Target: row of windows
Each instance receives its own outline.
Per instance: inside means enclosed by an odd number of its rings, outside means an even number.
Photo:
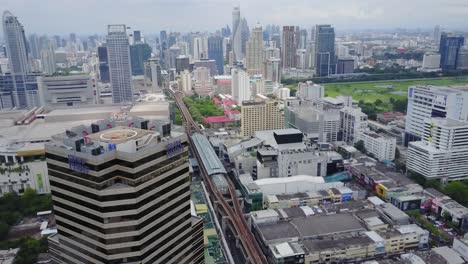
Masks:
[[[170,255],[163,259],[159,259],[168,251],[164,251],[164,250],[146,262],[147,263],[178,263],[173,260],[174,256],[178,254],[185,249],[190,248],[188,255],[191,251],[191,245],[192,241],[190,240],[188,241],[182,245],[178,246],[179,250],[175,250],[173,254]],[[190,232],[181,238],[180,237],[179,241],[184,241],[191,235]],[[153,252],[149,251],[148,252],[143,255],[149,256]],[[166,240],[162,242],[164,242],[169,239],[164,239]],[[166,243],[162,243],[160,244],[164,244]],[[167,249],[171,249],[170,247]]]
[[[139,247],[133,247],[126,250],[122,249],[110,250],[108,251],[74,236],[65,232],[60,231],[60,235],[68,238],[83,245],[83,247],[79,247],[63,240],[59,241],[66,246],[71,248],[96,260],[105,263],[122,263],[122,259],[118,260],[112,260],[110,261],[88,251],[87,248],[92,249],[107,255],[120,254],[125,252],[130,252],[141,251],[151,244],[155,240],[149,240]],[[126,262],[130,261],[138,262],[152,254],[156,250],[161,247],[168,244],[170,242],[176,243],[179,241],[185,240],[190,236],[191,232],[189,232],[180,239],[176,241],[174,241],[177,235],[182,233],[188,229],[190,229],[190,223],[183,225],[178,228],[176,227],[191,218],[189,217],[180,220],[166,229],[169,230],[173,230],[177,228],[173,235],[169,236],[162,241],[156,245],[151,248],[154,250],[148,250],[140,256],[136,257],[126,258]],[[167,250],[164,250],[157,255],[151,260],[155,261],[167,252]],[[168,249],[171,249],[177,246],[176,245],[168,246]],[[85,261],[82,263],[93,263],[91,262]],[[187,244],[182,247],[179,248],[186,248]],[[84,260],[82,257],[80,260]],[[146,262],[149,263],[154,263],[152,262]],[[157,262],[160,263],[165,263],[163,262]]]
[[[130,173],[125,171],[119,170],[115,170],[105,174],[101,176],[94,176],[76,171],[71,169],[49,163],[48,162],[49,174],[53,170],[70,175],[75,176],[79,179],[81,178],[86,180],[92,182],[96,183],[96,186],[86,181],[86,184],[95,189],[101,190],[107,188],[108,186],[106,182],[117,176],[136,181],[129,182],[129,185],[133,186],[137,186],[147,180],[141,177],[151,173],[151,176],[157,176],[161,174],[170,169],[171,168],[164,168],[165,166],[178,161],[185,162],[187,157],[189,153],[185,152],[165,160],[147,168],[135,173]]]
[[[124,253],[129,253],[143,250],[145,248],[155,241],[158,238],[168,233],[160,230],[159,229],[163,226],[173,220],[173,219],[167,219],[156,225],[149,230],[148,235],[152,235],[152,239],[148,239],[147,241],[142,244],[138,246],[118,248],[116,249],[108,249],[108,250],[80,238],[63,230],[60,230],[60,235],[67,237],[87,247],[95,250],[103,254],[108,255],[112,255]],[[91,234],[81,230],[78,228],[63,223],[59,223],[65,227],[72,231],[87,237],[94,240],[98,240],[102,243],[103,239],[96,237]],[[172,230],[180,226],[190,218],[188,214],[187,216],[180,219],[168,227],[167,230]],[[190,229],[190,225],[187,224],[182,226],[185,228],[180,232]],[[139,236],[135,236],[131,241],[140,241]],[[179,233],[175,233],[171,236],[168,237],[172,239]],[[155,232],[159,230],[161,232]]]
[[[179,200],[189,201],[191,197],[180,196],[190,191],[190,187],[188,186],[169,196],[160,202],[152,206],[137,214],[121,216],[115,217],[103,218],[94,214],[80,210],[72,206],[66,205],[57,201],[54,201],[54,205],[78,214],[82,216],[96,221],[102,223],[113,223],[125,221],[130,221],[137,220],[143,217],[162,205],[178,198]],[[176,184],[172,185],[163,190],[166,193],[171,191],[175,189]],[[151,200],[155,200],[159,195],[155,193],[155,198],[150,196]],[[71,202],[71,197],[61,196],[67,199]],[[72,198],[74,203],[79,202],[79,200]],[[82,204],[82,202],[76,204]]]
[[[98,195],[60,183],[54,180],[54,177],[61,178],[66,178],[66,175],[52,171],[49,172],[50,178],[50,186],[69,191],[76,194],[95,200],[98,202],[103,202],[123,200],[130,199],[135,199],[142,196],[147,193],[155,189],[155,186],[161,186],[177,178],[182,178],[186,181],[190,181],[190,178],[187,176],[183,177],[190,171],[188,167],[183,168],[183,169],[166,176],[166,177],[136,192],[127,193],[123,194],[107,195]],[[94,208],[100,208],[100,206],[93,204],[90,206],[94,206]],[[53,193],[58,191],[56,191],[52,190]]]
[[[177,202],[166,209],[153,216],[141,223],[137,225],[128,226],[111,228],[104,228],[98,227],[90,223],[85,221],[66,214],[60,211],[56,212],[56,215],[68,220],[72,222],[91,229],[104,235],[114,234],[134,231],[141,230],[152,223],[158,220],[164,216],[169,216],[169,214],[177,216],[185,213],[188,214],[188,210],[189,208],[187,200],[184,199]],[[146,232],[132,240],[128,240],[128,237],[124,238],[112,239],[108,239],[107,241],[103,239],[94,239],[102,242],[100,243],[107,244],[112,244],[136,241],[143,238],[147,235]],[[171,212],[175,209],[179,207],[184,204],[187,204],[176,212]],[[158,208],[162,205],[158,204]]]
[[[124,166],[130,168],[136,168],[147,163],[151,161],[167,155],[167,151],[165,149],[161,151],[151,155],[145,157],[139,160],[133,162],[125,160],[116,159],[100,164],[96,165],[87,163],[85,165],[91,170],[98,172],[116,165]],[[68,163],[68,158],[53,154],[49,153],[46,153],[46,158],[69,164]],[[181,143],[184,148],[188,146],[188,142],[187,141]]]

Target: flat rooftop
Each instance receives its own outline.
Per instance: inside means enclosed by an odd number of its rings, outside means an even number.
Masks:
[[[361,224],[357,218],[350,214],[343,213],[343,214],[322,215],[312,216],[305,218],[297,218],[292,220],[291,223],[295,225],[302,238],[328,235],[348,232],[359,231],[364,231],[366,230]]]
[[[360,236],[358,237],[347,237],[339,239],[329,240],[306,240],[302,241],[305,248],[310,252],[322,251],[329,249],[343,249],[348,248],[354,245],[368,245],[375,244],[375,242],[367,236]]]
[[[90,139],[94,141],[98,141],[106,143],[111,143],[118,144],[126,142],[130,140],[137,140],[154,133],[154,131],[143,130],[141,129],[130,127],[118,126],[113,128],[101,131],[87,136]]]
[[[296,238],[300,236],[300,234],[294,225],[289,222],[280,222],[276,223],[270,224],[265,224],[259,225],[258,229],[259,229],[263,236],[266,241],[277,240],[286,240],[290,238]]]

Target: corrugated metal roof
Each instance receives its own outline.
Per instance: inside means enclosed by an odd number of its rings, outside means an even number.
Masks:
[[[208,175],[221,174],[225,174],[227,173],[223,165],[217,156],[213,148],[206,137],[200,134],[196,133],[192,135],[192,139],[199,154],[202,160],[203,166],[206,168]]]

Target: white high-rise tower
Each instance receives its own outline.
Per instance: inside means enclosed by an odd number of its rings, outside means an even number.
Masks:
[[[232,92],[233,97],[237,100],[239,105],[242,105],[243,101],[245,101],[250,100],[251,96],[250,86],[250,82],[249,77],[247,73],[241,69],[233,69],[231,73],[232,77]]]
[[[31,71],[31,69],[28,58],[27,46],[24,28],[17,18],[10,11],[5,11],[3,14],[3,18],[2,22],[3,26],[4,38],[8,59],[8,64],[10,72],[13,78],[13,89],[12,93],[15,106],[20,108],[27,107],[26,92],[26,79],[25,75]]]
[[[129,40],[126,31],[126,25],[108,25],[107,45],[108,59],[109,65],[110,79],[112,90],[113,103],[133,103],[133,87],[131,75],[131,66],[130,57]]]
[[[242,46],[241,37],[242,39],[240,23],[241,22],[240,15],[240,8],[238,7],[234,7],[232,15],[233,20],[232,31],[232,45],[233,57],[234,61],[238,61],[242,60]]]

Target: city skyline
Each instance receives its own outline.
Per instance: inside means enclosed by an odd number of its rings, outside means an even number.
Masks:
[[[217,0],[187,1],[147,0],[111,2],[107,0],[96,2],[87,0],[78,2],[49,0],[45,10],[43,2],[10,1],[0,0],[1,11],[8,10],[22,19],[23,24],[27,30],[27,34],[35,33],[40,34],[66,34],[73,32],[84,34],[105,33],[106,25],[111,24],[124,23],[149,34],[153,34],[164,28],[170,31],[214,31],[232,23],[230,15],[234,6],[240,6],[241,15],[249,21],[249,26],[255,25],[259,21],[263,26],[268,24],[310,26],[317,24],[332,24],[341,30],[358,29],[392,29],[401,27],[430,29],[437,24],[452,30],[467,28],[461,22],[468,9],[468,2],[461,0],[454,0],[449,2],[441,0],[431,1],[430,6],[424,0],[406,1],[401,0],[385,1],[353,1],[333,0],[326,3],[319,1],[298,1],[290,2],[282,0],[277,1],[273,4],[267,0],[247,1]],[[210,16],[199,16],[206,11]],[[402,7],[395,12],[396,5]],[[85,13],[87,19],[82,19]],[[416,14],[413,10],[420,10]],[[110,12],[101,12],[105,10]]]

